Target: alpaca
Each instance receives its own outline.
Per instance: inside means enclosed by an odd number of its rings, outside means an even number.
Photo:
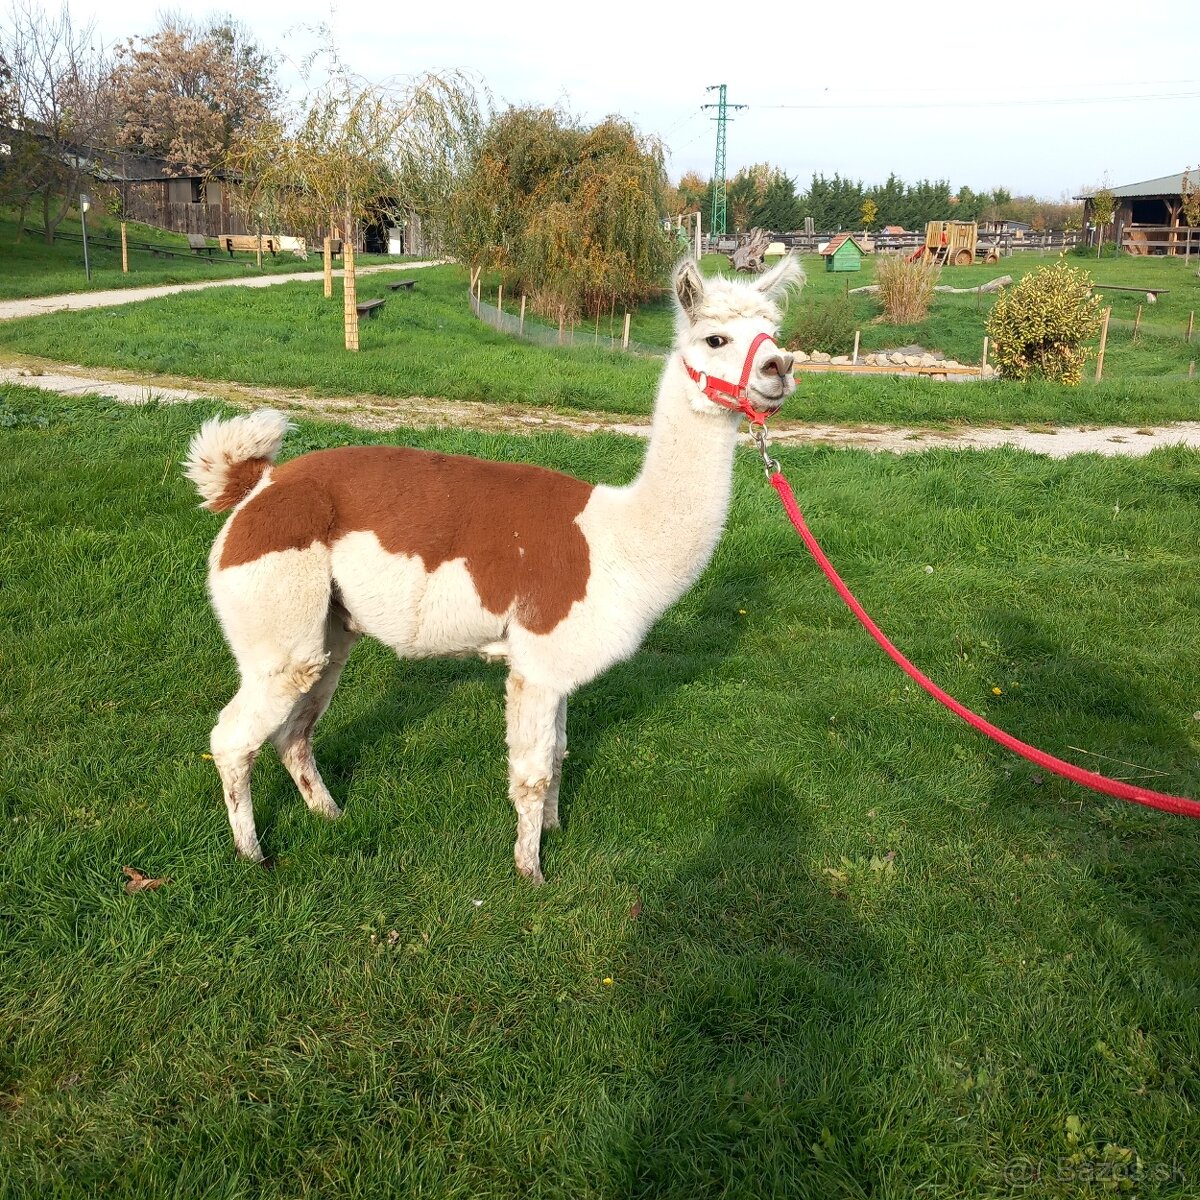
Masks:
[[[653,622],[689,588],[711,557],[729,511],[739,412],[721,383],[742,378],[744,396],[761,412],[775,413],[794,388],[792,357],[773,343],[781,298],[804,274],[790,257],[753,283],[703,278],[692,260],[675,270],[676,339],[659,384],[646,460],[636,480],[623,488],[595,485],[539,467],[384,446],[328,449],[274,464],[290,422],[272,409],[204,424],[191,443],[185,469],[210,511],[233,511],[214,543],[209,560],[210,597],[240,671],[241,685],[212,730],[211,751],[221,782],[237,852],[262,862],[249,791],[252,766],[264,742],[271,741],[310,810],[332,819],[341,815],[313,759],[312,738],[357,638],[367,633],[408,658],[474,654],[507,662],[506,715],[510,798],[518,816],[514,859],[519,873],[539,884],[541,830],[556,827],[569,695],[637,650]]]

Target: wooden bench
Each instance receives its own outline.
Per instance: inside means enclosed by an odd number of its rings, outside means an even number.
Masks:
[[[415,287],[416,279],[405,279],[389,283],[390,290],[395,291],[402,289],[412,291]]]
[[[364,316],[368,319],[374,319],[382,309],[385,303],[385,299],[380,298],[372,300],[361,302],[356,305],[357,312],[360,317]]]
[[[235,235],[227,234],[221,236],[221,242],[232,258],[236,250],[241,252],[258,253],[260,242],[258,235]],[[261,239],[262,250],[275,256],[278,249],[276,239],[268,235],[263,235]]]
[[[1158,295],[1168,294],[1169,289],[1128,286],[1122,285],[1107,285],[1100,283],[1093,283],[1093,289],[1106,291],[1117,290],[1136,293],[1140,292],[1145,294],[1147,302],[1152,304],[1156,303]]]
[[[207,237],[203,235],[189,233],[187,236],[188,243],[192,252],[198,255],[202,252],[206,252],[211,257],[215,249],[214,245],[209,244]]]

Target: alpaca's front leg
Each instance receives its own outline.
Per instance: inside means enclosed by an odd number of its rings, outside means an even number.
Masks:
[[[568,701],[565,697],[559,701],[555,724],[555,743],[552,762],[552,775],[543,806],[542,829],[557,829],[560,825],[558,808],[563,762],[567,752],[566,725]]]
[[[535,883],[544,883],[539,860],[544,811],[554,772],[560,697],[552,691],[531,685],[515,672],[510,672],[506,688],[506,720],[509,757],[510,797],[518,816],[517,835],[514,852],[517,870]]]

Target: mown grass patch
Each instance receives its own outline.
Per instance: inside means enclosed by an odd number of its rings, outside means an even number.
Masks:
[[[265,253],[262,268],[257,267],[254,256],[239,252],[234,258],[223,251],[200,255],[192,254],[185,236],[134,222],[126,223],[129,243],[145,243],[173,253],[171,258],[131,245],[128,255],[129,271],[123,273],[120,246],[120,221],[106,214],[89,213],[88,223],[90,282],[85,273],[80,223],[77,214],[60,226],[65,235],[48,247],[39,233],[26,233],[20,241],[16,240],[16,221],[0,208],[0,299],[28,298],[69,293],[172,284],[321,270],[321,254],[312,252],[305,261],[290,253],[273,256]],[[397,261],[386,256],[359,256],[364,265]]]
[[[1192,1195],[1200,1178],[1200,894],[1197,826],[1081,792],[995,750],[914,691],[853,624],[789,530],[751,455],[738,462],[731,525],[708,572],[634,657],[574,698],[562,831],[545,841],[546,888],[530,890],[512,875],[499,669],[466,662],[401,663],[375,646],[360,646],[316,742],[326,777],[347,815],[332,826],[311,817],[268,752],[255,774],[260,831],[278,866],[269,873],[234,860],[205,737],[235,678],[204,596],[204,561],[218,520],[200,511],[177,463],[206,406],[131,408],[0,390],[0,666],[0,1178],[14,1195],[499,1196],[1079,1197],[1105,1169],[1141,1172],[1137,1195]],[[1026,739],[1181,793],[1199,795],[1196,707],[1200,455],[1171,449],[1142,460],[1046,460],[1014,451],[879,456],[817,449],[780,452],[812,525],[845,576],[898,643],[953,692]],[[427,447],[530,460],[619,484],[638,469],[636,441],[438,433],[393,435]],[[303,425],[288,452],[365,438],[337,426]],[[171,881],[155,892],[123,893],[124,865]]]
[[[378,319],[363,323],[358,355],[343,350],[340,297],[325,302],[319,282],[284,284],[266,290],[203,292],[104,310],[51,314],[0,324],[0,350],[71,362],[268,387],[310,390],[319,395],[417,396],[638,415],[649,413],[661,364],[656,358],[582,347],[537,346],[497,333],[473,317],[466,301],[466,273],[457,266],[423,269],[414,292],[390,292],[386,277],[366,276],[359,283],[359,298],[388,300]],[[1129,330],[1114,326],[1109,338],[1104,382],[1096,386],[1089,362],[1082,386],[957,383],[881,377],[805,376],[784,417],[811,422],[932,424],[1020,423],[1152,424],[1196,418],[1200,383],[1186,379],[1188,344],[1169,330],[1145,322],[1135,343]],[[871,326],[869,297],[852,297],[863,309],[863,349],[917,342],[967,360],[979,356],[988,306],[969,297],[939,296],[930,320],[918,327]],[[633,339],[669,344],[673,319],[667,299],[641,311]],[[828,294],[840,277],[825,274],[817,261],[808,263],[809,285],[792,309]],[[996,268],[972,267],[947,270],[961,285],[989,276]],[[1005,260],[1001,268],[1014,273],[1038,265],[1037,257]],[[1167,269],[1157,259],[1138,264],[1158,280]],[[1168,273],[1184,304],[1186,281],[1173,266]],[[1131,269],[1128,261],[1105,263],[1105,270]]]

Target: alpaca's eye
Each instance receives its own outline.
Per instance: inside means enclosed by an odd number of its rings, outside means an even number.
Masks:
[[[714,349],[717,349],[727,344],[729,339],[720,335],[711,335],[705,339],[708,346]]]

